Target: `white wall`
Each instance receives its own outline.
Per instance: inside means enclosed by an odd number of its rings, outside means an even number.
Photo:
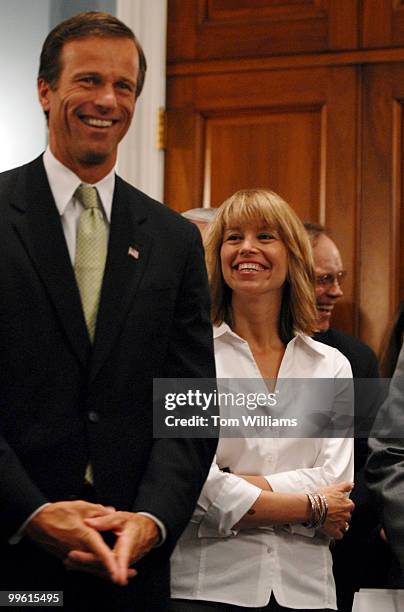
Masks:
[[[157,118],[159,108],[165,108],[166,54],[166,38],[167,0],[117,0],[117,17],[131,27],[143,47],[148,65],[144,89],[136,105],[134,120],[128,133],[119,148],[118,163],[118,173],[129,182],[158,200],[162,201],[164,188],[164,152],[156,148],[158,122]]]
[[[63,20],[77,13],[85,11],[95,10],[108,12],[114,15],[116,14],[116,0],[51,0],[50,13],[50,27],[53,27]]]
[[[45,122],[37,99],[36,88],[36,76],[39,64],[38,60],[43,41],[49,29],[50,0],[0,0],[0,66],[1,84],[0,107],[0,171],[6,170],[31,160],[44,149],[46,140]]]

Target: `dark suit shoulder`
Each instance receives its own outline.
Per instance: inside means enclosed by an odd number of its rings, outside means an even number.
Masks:
[[[10,201],[15,200],[21,204],[27,194],[31,193],[32,188],[39,183],[47,182],[46,175],[41,154],[40,156],[28,163],[12,169],[0,173],[0,207],[7,205]]]
[[[18,182],[18,177],[21,171],[21,167],[19,167],[0,173],[0,191],[2,195],[9,193],[11,194],[15,187],[17,180]]]
[[[0,189],[7,185],[12,184],[13,185],[18,178],[27,171],[32,170],[36,171],[40,169],[44,173],[44,168],[42,159],[43,157],[43,153],[39,156],[31,161],[27,163],[0,173]]]
[[[8,219],[10,208],[10,203],[17,200],[21,200],[22,199],[17,197],[18,191],[23,191],[23,186],[25,182],[24,176],[25,172],[25,166],[16,168],[0,173],[0,216],[1,220]]]
[[[351,365],[354,378],[374,378],[379,376],[378,363],[377,357],[371,347],[353,336],[344,333],[331,327],[327,332],[319,332],[314,335],[315,340],[336,348],[347,357]]]
[[[135,215],[139,218],[143,217],[149,221],[147,225],[150,229],[154,227],[160,232],[164,229],[171,232],[179,232],[183,238],[188,235],[191,240],[196,236],[199,240],[199,231],[196,226],[186,219],[179,213],[171,209],[164,204],[152,198],[140,190],[130,184],[117,175],[116,180],[117,193],[119,194],[119,199],[123,199],[136,209]]]

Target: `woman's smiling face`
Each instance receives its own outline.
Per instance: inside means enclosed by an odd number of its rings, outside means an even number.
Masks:
[[[263,295],[273,292],[282,292],[288,274],[288,255],[286,247],[276,231],[264,224],[256,224],[252,223],[242,224],[232,223],[230,227],[225,227],[222,244],[220,252],[222,272],[225,283],[236,293]]]

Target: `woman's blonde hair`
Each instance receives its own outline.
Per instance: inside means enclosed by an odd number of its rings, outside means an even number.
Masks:
[[[214,219],[209,226],[205,239],[206,260],[211,289],[212,309],[212,321],[216,326],[224,322],[232,325],[231,290],[225,283],[222,272],[220,254],[225,228],[237,225],[255,224],[268,226],[276,232],[286,247],[288,255],[288,273],[283,293],[279,325],[280,338],[286,344],[297,331],[310,335],[315,331],[317,314],[315,303],[315,279],[311,246],[307,233],[302,223],[290,206],[278,195],[270,190],[258,189],[238,190],[221,205]]]

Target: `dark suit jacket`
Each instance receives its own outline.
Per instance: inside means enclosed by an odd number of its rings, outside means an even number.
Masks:
[[[19,544],[11,550],[6,541],[38,506],[47,501],[74,499],[80,495],[86,464],[91,460],[95,488],[101,503],[113,505],[118,509],[150,512],[167,526],[167,542],[147,556],[145,564],[162,570],[160,591],[165,592],[168,556],[190,516],[210,465],[215,448],[215,440],[154,440],[152,430],[152,377],[215,377],[206,275],[199,232],[193,225],[117,177],[113,203],[108,254],[93,349],[90,344],[77,288],[58,213],[51,194],[41,157],[29,164],[0,175],[0,535],[3,541],[1,567],[5,555],[18,555]],[[136,247],[140,254],[138,260],[128,255],[129,246]],[[139,589],[145,580],[136,580]]]
[[[349,361],[351,366],[354,379],[378,379],[379,373],[378,360],[373,350],[366,344],[354,337],[332,328],[330,328],[326,331],[317,333],[313,336],[315,340],[322,342],[339,350]],[[377,402],[373,403],[370,399],[368,389],[364,383],[358,381],[355,387],[355,417],[356,435],[359,431],[366,435],[370,432],[372,425],[378,406]],[[359,437],[355,436],[355,474],[364,467],[367,456],[367,444],[365,436]],[[356,495],[355,489],[352,495]]]
[[[392,579],[393,586],[404,588],[404,346],[403,344],[390,386],[389,395],[380,412],[380,421],[378,416],[378,432],[384,428],[386,438],[369,438],[370,453],[366,469],[367,482],[379,508],[388,541],[396,556],[398,566],[394,568]]]
[[[341,353],[345,355],[350,362],[354,378],[378,378],[379,374],[378,361],[374,352],[370,347],[353,336],[344,333],[333,328],[329,328],[327,331],[314,333],[314,339],[321,342],[338,349]]]
[[[350,362],[354,378],[355,390],[355,438],[354,442],[355,464],[354,488],[351,495],[356,507],[352,518],[350,531],[341,540],[336,542],[333,548],[333,567],[337,590],[338,611],[350,612],[355,591],[362,587],[372,587],[377,588],[386,586],[391,558],[389,551],[379,536],[380,525],[379,518],[364,481],[364,466],[368,453],[367,439],[379,406],[378,393],[378,380],[366,381],[362,379],[378,379],[379,374],[377,357],[370,347],[354,337],[331,328],[325,332],[315,334],[314,338],[337,349],[346,356]]]

